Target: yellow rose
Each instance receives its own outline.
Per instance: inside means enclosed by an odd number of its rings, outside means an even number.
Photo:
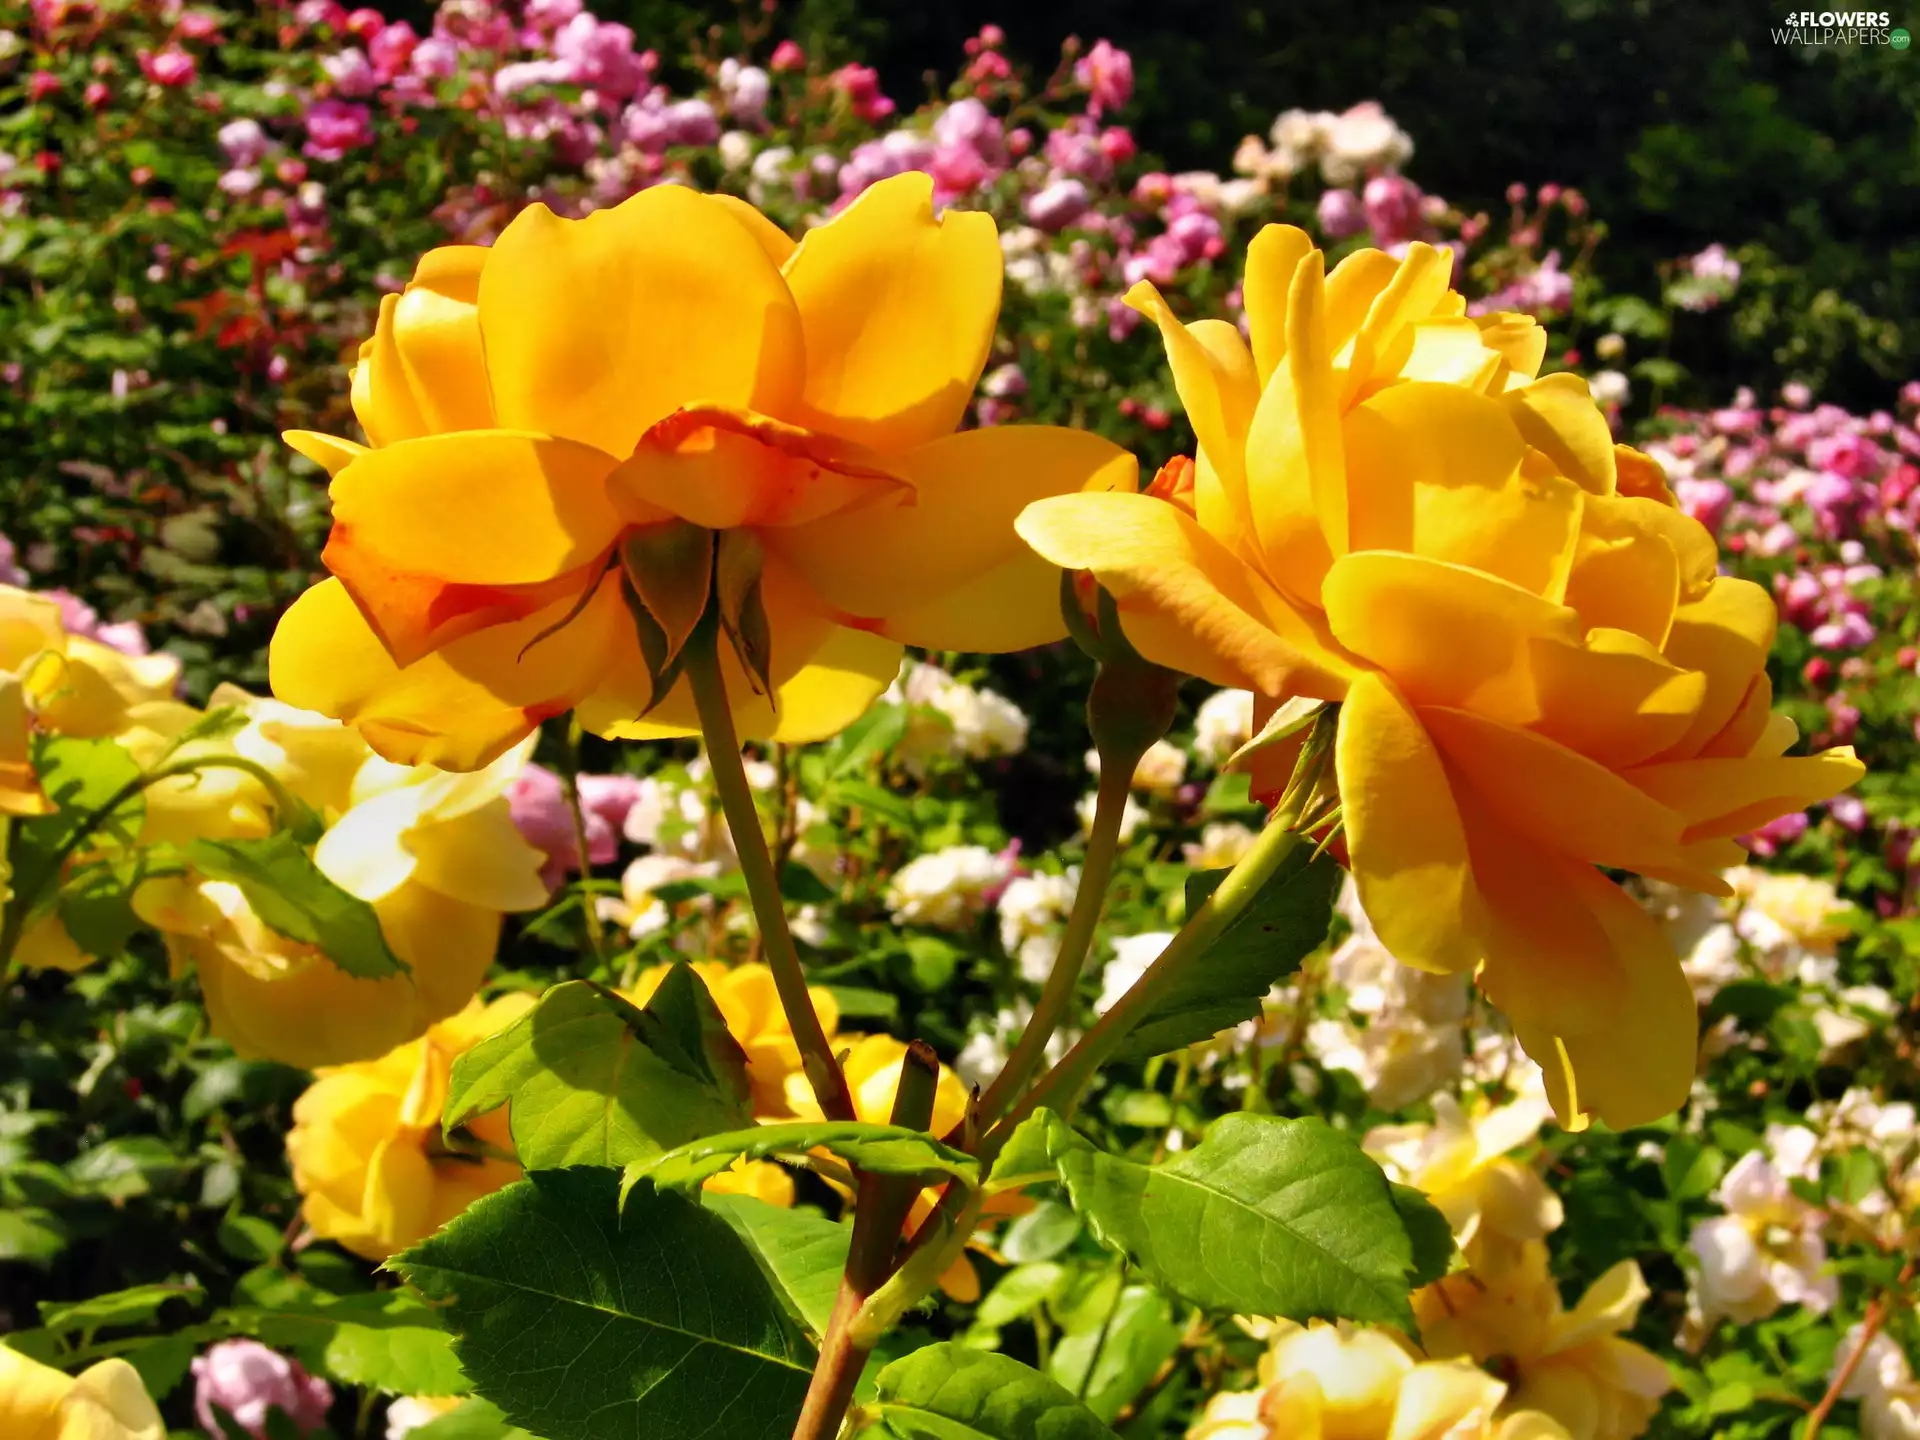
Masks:
[[[795,1187],[791,1175],[778,1163],[760,1160],[737,1160],[730,1168],[707,1179],[702,1188],[708,1192],[742,1195],[784,1208],[791,1208],[795,1199]]]
[[[800,1069],[800,1053],[778,996],[771,970],[765,964],[726,965],[718,961],[693,962],[692,968],[706,986],[734,1039],[746,1051],[755,1115],[767,1119],[789,1118],[788,1081]],[[636,1005],[645,1006],[672,968],[664,963],[643,972],[625,996]],[[838,1024],[838,1007],[830,991],[810,986],[808,993],[825,1035],[832,1039]]]
[[[368,1259],[381,1260],[432,1233],[478,1198],[517,1180],[521,1168],[508,1159],[451,1152],[442,1141],[440,1122],[454,1059],[478,1041],[501,1030],[532,1006],[532,996],[515,994],[484,1005],[473,999],[460,1013],[429,1028],[425,1034],[375,1059],[323,1070],[295,1104],[287,1148],[295,1183],[303,1196],[302,1215],[315,1234]],[[478,1142],[510,1156],[509,1110],[502,1108],[473,1120],[467,1128]]]
[[[49,813],[53,807],[32,772],[29,741],[35,729],[86,739],[114,735],[126,726],[129,708],[169,696],[179,675],[179,661],[170,655],[127,656],[93,639],[68,634],[60,607],[55,599],[0,585],[0,814],[33,815]]]
[[[1498,1275],[1459,1273],[1416,1292],[1414,1302],[1423,1342],[1431,1355],[1468,1357],[1511,1378],[1508,1408],[1544,1412],[1581,1440],[1629,1440],[1645,1431],[1673,1383],[1663,1360],[1621,1336],[1632,1327],[1649,1292],[1634,1261],[1622,1261],[1594,1283],[1571,1311],[1564,1309],[1543,1242],[1525,1245],[1521,1261]]]
[[[1693,1075],[1697,1022],[1691,991],[1660,928],[1600,870],[1614,867],[1724,895],[1717,872],[1743,855],[1732,837],[1844,789],[1863,772],[1847,748],[1790,760],[1794,726],[1771,713],[1765,663],[1777,619],[1769,595],[1753,583],[1718,576],[1711,534],[1675,508],[1656,465],[1613,440],[1583,381],[1570,373],[1536,378],[1546,336],[1528,316],[1470,316],[1449,283],[1450,256],[1415,242],[1403,260],[1363,249],[1329,273],[1303,231],[1270,225],[1252,242],[1244,287],[1252,346],[1222,320],[1180,325],[1148,285],[1129,298],[1157,321],[1199,447],[1190,490],[1169,480],[1157,493],[1064,495],[1035,502],[1017,521],[1021,534],[1050,561],[1094,574],[1115,597],[1126,636],[1148,660],[1260,695],[1265,713],[1289,696],[1343,701],[1335,756],[1348,853],[1363,903],[1384,944],[1401,962],[1441,973],[1473,972],[1545,1071],[1555,1107],[1570,1125],[1591,1111],[1619,1127],[1656,1119],[1684,1100]]]
[[[1057,427],[994,427],[955,434],[992,342],[1003,272],[994,224],[985,214],[933,211],[931,180],[917,172],[883,181],[797,244],[742,201],[661,185],[577,222],[530,205],[489,248],[455,246],[429,252],[402,295],[388,297],[354,374],[352,400],[370,446],[299,431],[287,440],[333,474],[329,580],[306,593],[283,618],[270,653],[273,688],[285,700],[353,722],[382,755],[464,769],[486,763],[544,718],[573,708],[594,732],[640,739],[698,730],[688,685],[657,697],[622,587],[638,592],[675,647],[706,594],[705,570],[687,580],[692,605],[656,606],[648,588],[672,583],[659,561],[631,560],[691,526],[719,535],[718,569],[757,576],[770,631],[770,695],[759,696],[733,654],[724,657],[737,725],[748,738],[819,739],[846,725],[896,676],[903,643],[981,651],[1019,649],[1059,637],[1053,572],[1018,543],[1011,521],[1028,500],[1088,487],[1133,488],[1133,459],[1101,438]]]
[[[108,1358],[73,1377],[0,1344],[0,1434],[11,1440],[165,1440],[166,1428],[138,1373],[124,1360]]]
[[[1435,1096],[1435,1122],[1375,1127],[1363,1139],[1363,1148],[1395,1179],[1420,1189],[1448,1219],[1457,1243],[1478,1273],[1497,1273],[1520,1261],[1523,1245],[1542,1239],[1564,1219],[1561,1203],[1532,1167],[1510,1157],[1509,1152],[1534,1141],[1549,1111],[1545,1101],[1526,1096],[1498,1109],[1483,1107],[1470,1114],[1449,1094]]]
[[[260,920],[237,885],[192,874],[149,881],[135,893],[135,911],[165,934],[176,969],[195,968],[214,1031],[241,1052],[310,1067],[370,1059],[420,1035],[427,1025],[457,1012],[474,994],[496,951],[503,912],[538,909],[548,898],[538,874],[544,858],[514,828],[505,791],[525,762],[525,746],[509,752],[482,771],[464,774],[398,766],[365,752],[344,788],[328,734],[268,710],[256,739],[281,746],[291,761],[284,773],[331,822],[312,853],[315,865],[331,882],[372,906],[388,945],[410,972],[379,979],[354,978],[314,947],[281,936]],[[269,804],[255,780],[218,802],[228,818]]]
[[[1272,1325],[1269,1348],[1259,1365],[1260,1391],[1215,1395],[1190,1433],[1192,1440],[1383,1440],[1483,1434],[1507,1388],[1499,1380],[1465,1364],[1418,1361],[1386,1332],[1341,1324],[1279,1322]]]

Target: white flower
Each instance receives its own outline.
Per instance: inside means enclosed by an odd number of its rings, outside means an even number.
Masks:
[[[1351,186],[1373,171],[1400,169],[1413,157],[1412,139],[1396,125],[1376,101],[1364,101],[1335,117],[1325,132],[1325,152],[1321,157],[1321,172],[1328,185],[1339,187]]]
[[[460,1403],[459,1397],[402,1397],[393,1400],[387,1409],[385,1440],[403,1440],[415,1430],[448,1413]]]
[[[1200,705],[1196,714],[1193,747],[1196,758],[1205,766],[1215,769],[1251,738],[1254,697],[1249,690],[1223,689],[1213,693]]]
[[[1240,822],[1229,821],[1209,824],[1204,828],[1199,842],[1185,844],[1181,850],[1188,866],[1198,869],[1215,869],[1229,867],[1238,863],[1251,847],[1256,837],[1255,832]]]
[[[1305,1037],[1307,1051],[1326,1068],[1354,1073],[1374,1104],[1383,1109],[1396,1109],[1434,1095],[1459,1074],[1465,1057],[1463,1032],[1459,1026],[1430,1026],[1409,1013],[1382,1016],[1361,1027],[1344,1020],[1324,1019],[1311,1023]]]
[[[706,797],[699,788],[652,776],[640,779],[636,799],[623,821],[623,833],[629,841],[689,859],[725,857],[731,863],[732,851],[726,828],[717,816],[710,814]]]
[[[915,662],[884,698],[916,707],[898,752],[909,768],[919,769],[929,759],[942,756],[979,760],[1020,753],[1026,746],[1029,722],[1023,712],[1008,699],[989,689],[977,689],[958,681],[937,666]]]
[[[1186,753],[1162,738],[1148,748],[1136,765],[1131,782],[1133,788],[1164,798],[1172,797],[1185,778],[1187,759]],[[1086,755],[1087,768],[1095,778],[1100,775],[1100,760],[1097,750],[1089,750]]]
[[[896,924],[914,924],[953,930],[965,929],[985,910],[990,893],[1007,883],[1014,863],[1009,857],[977,845],[951,847],[915,857],[894,876],[886,900]]]
[[[637,940],[665,929],[671,917],[666,905],[654,897],[653,892],[667,885],[694,878],[711,878],[721,871],[716,861],[697,862],[677,854],[657,853],[637,857],[622,874],[620,897],[602,896],[595,900],[596,912],[605,920],[625,928],[630,938]]]
[[[731,130],[722,134],[716,146],[723,168],[729,172],[736,172],[748,166],[754,155],[753,137],[745,131]]]
[[[1817,1180],[1819,1170],[1820,1136],[1805,1126],[1775,1124],[1767,1125],[1763,1138],[1764,1151],[1777,1171],[1788,1179]]]
[[[1721,1316],[1745,1325],[1770,1316],[1783,1306],[1797,1304],[1822,1314],[1838,1299],[1837,1280],[1823,1273],[1828,1255],[1822,1236],[1823,1216],[1792,1193],[1786,1176],[1760,1150],[1743,1154],[1723,1178],[1716,1197],[1727,1213],[1696,1225],[1687,1243],[1701,1264],[1689,1302],[1688,1332],[1702,1339]]]
[[[1590,392],[1595,402],[1603,406],[1622,405],[1627,403],[1631,395],[1631,382],[1623,372],[1612,369],[1606,369],[1594,373],[1588,380]]]
[[[1070,914],[1080,874],[1075,868],[1062,875],[1039,873],[1017,877],[1007,884],[997,903],[1000,942],[1007,953],[1016,957],[1022,977],[1032,983],[1043,983],[1051,970],[1059,947],[1055,928]]]
[[[1150,932],[1116,939],[1111,942],[1114,954],[1104,967],[1101,976],[1101,991],[1094,1004],[1095,1013],[1103,1015],[1118,1002],[1167,947],[1173,938],[1173,932]]]
[[[1124,844],[1130,841],[1143,823],[1148,819],[1150,813],[1129,795],[1125,802],[1118,834],[1119,842]],[[1080,820],[1083,831],[1091,831],[1097,807],[1097,793],[1087,792],[1076,805],[1076,812]]]

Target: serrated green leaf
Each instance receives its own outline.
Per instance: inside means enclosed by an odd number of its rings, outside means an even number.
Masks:
[[[1052,1379],[1009,1357],[945,1341],[924,1347],[886,1366],[877,1378],[877,1398],[872,1408],[901,1440],[1115,1440],[1114,1432],[1072,1394]]]
[[[195,840],[187,849],[188,860],[208,877],[233,883],[241,889],[261,921],[288,939],[318,947],[339,968],[356,978],[375,979],[408,972],[409,967],[391,951],[372,906],[341,889],[326,877],[292,835],[283,831],[262,838],[241,840]]]
[[[650,1157],[708,1134],[736,1129],[752,1122],[745,1058],[691,967],[677,965],[643,1011],[611,991],[584,981],[570,981],[554,987],[511,1026],[470,1049],[455,1061],[442,1122],[449,1131],[511,1100],[509,1120],[517,1155],[528,1169],[556,1169],[574,1165],[618,1166]]]
[[[1290,854],[1246,907],[1208,949],[1183,970],[1148,1016],[1124,1040],[1115,1058],[1143,1058],[1183,1048],[1259,1014],[1264,997],[1275,983],[1296,971],[1303,958],[1325,941],[1334,901],[1343,871],[1330,855],[1310,862],[1310,850],[1303,845]],[[1186,915],[1192,915],[1229,872],[1216,870],[1189,875],[1186,888]]]
[[[389,1263],[439,1307],[456,1334],[455,1350],[479,1393],[500,1407],[508,1420],[550,1440],[600,1440],[615,1434],[646,1436],[648,1440],[784,1440],[793,1431],[815,1358],[746,1249],[725,1221],[682,1197],[641,1188],[620,1207],[618,1174],[610,1169],[543,1171],[478,1201],[440,1232]]]
[[[978,1181],[978,1161],[924,1133],[900,1127],[867,1122],[795,1121],[705,1137],[654,1158],[627,1165],[623,1194],[644,1177],[660,1190],[691,1189],[740,1160],[781,1155],[799,1157],[814,1149],[826,1149],[858,1169],[874,1173],[928,1177],[954,1176],[971,1186]]]
[[[702,1196],[702,1205],[725,1220],[741,1239],[795,1319],[816,1339],[824,1334],[839,1291],[850,1242],[851,1228],[812,1211],[778,1206],[749,1196],[712,1193]]]
[[[1385,1174],[1353,1141],[1317,1120],[1231,1114],[1213,1122],[1200,1146],[1152,1168],[1101,1151],[1049,1114],[1049,1148],[1077,1211],[1106,1245],[1127,1255],[1153,1284],[1209,1310],[1298,1320],[1343,1318],[1415,1329],[1408,1291],[1416,1269],[1414,1248]]]

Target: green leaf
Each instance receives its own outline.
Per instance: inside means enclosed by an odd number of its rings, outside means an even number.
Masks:
[[[951,1342],[928,1345],[888,1365],[878,1374],[875,1410],[902,1440],[1115,1440],[1114,1432],[1061,1385],[1016,1360]]]
[[[848,1253],[851,1229],[810,1210],[777,1206],[749,1196],[712,1193],[703,1196],[702,1205],[725,1220],[744,1243],[789,1311],[813,1337],[824,1336],[838,1293]]]
[[[112,1200],[121,1200],[150,1193],[156,1186],[174,1178],[194,1163],[178,1154],[168,1142],[156,1136],[130,1136],[110,1140],[84,1152],[66,1166],[68,1175],[78,1189]]]
[[[1259,1014],[1262,1000],[1276,982],[1295,971],[1304,957],[1324,942],[1342,871],[1331,855],[1309,862],[1310,849],[1303,845],[1290,854],[1247,906],[1208,949],[1182,971],[1148,1017],[1127,1036],[1115,1058],[1143,1058],[1180,1049]],[[1229,872],[1216,870],[1188,876],[1185,913],[1191,917]]]
[[[909,718],[906,706],[881,702],[873,706],[839,734],[825,752],[826,779],[837,782],[860,769],[872,759],[894,748],[904,736]]]
[[[331,1294],[289,1273],[264,1269],[250,1273],[259,1280],[248,1288],[252,1304],[222,1313],[234,1330],[296,1354],[307,1367],[340,1383],[366,1387],[386,1393],[431,1396],[465,1395],[472,1389],[453,1352],[453,1337],[437,1312],[416,1295],[403,1290],[365,1291],[344,1296]]]
[[[69,1239],[65,1226],[57,1215],[41,1209],[0,1209],[0,1262],[21,1262],[45,1266],[67,1248]]]
[[[38,903],[52,900],[45,890],[61,864],[61,852],[79,836],[81,829],[141,776],[140,767],[124,748],[107,738],[81,739],[59,736],[37,736],[33,748],[33,767],[47,796],[60,808],[52,814],[13,821],[11,846],[12,886],[15,895],[35,897]],[[91,849],[132,846],[144,822],[145,798],[136,792],[121,802],[76,848]]]
[[[168,1303],[177,1300],[195,1304],[204,1297],[204,1290],[196,1282],[142,1285],[73,1302],[39,1302],[39,1315],[44,1328],[63,1334],[78,1334],[88,1340],[100,1328],[138,1326],[151,1322]]]
[[[751,1256],[724,1220],[681,1197],[642,1188],[620,1206],[618,1175],[609,1169],[543,1171],[476,1202],[440,1232],[389,1263],[440,1307],[456,1333],[455,1349],[478,1392],[498,1405],[510,1421],[550,1440],[601,1440],[610,1435],[645,1436],[649,1440],[786,1440],[797,1419],[815,1358]]]
[[[809,868],[794,861],[790,861],[782,867],[779,877],[780,894],[786,899],[796,904],[825,904],[834,901],[837,893]]]
[[[833,784],[828,794],[829,802],[843,807],[862,809],[901,830],[911,829],[913,822],[912,810],[907,801],[878,785],[864,781],[843,779]]]
[[[1084,1388],[1088,1409],[1110,1421],[1138,1397],[1180,1345],[1185,1330],[1165,1296],[1142,1284],[1105,1291],[1116,1298],[1088,1308],[1081,1324],[1058,1341],[1048,1366],[1054,1379],[1078,1392]]]
[[[954,1175],[970,1186],[978,1182],[978,1161],[924,1133],[896,1126],[864,1122],[797,1121],[769,1125],[706,1137],[653,1158],[627,1165],[623,1195],[642,1177],[661,1190],[690,1189],[730,1167],[737,1158],[755,1159],[778,1155],[798,1157],[822,1147],[856,1168],[874,1173],[928,1177],[929,1181]]]
[[[1418,1189],[1398,1183],[1390,1183],[1391,1196],[1412,1248],[1413,1266],[1408,1282],[1413,1289],[1437,1282],[1449,1272],[1455,1252],[1454,1240],[1450,1224],[1444,1214]]]
[[[1015,1263],[1051,1260],[1067,1249],[1080,1234],[1082,1225],[1069,1206],[1050,1200],[1042,1200],[1012,1221],[1001,1240],[998,1249]]]
[[[247,1264],[269,1263],[283,1248],[285,1236],[282,1228],[258,1216],[231,1213],[223,1218],[216,1233],[217,1242],[225,1253]]]
[[[292,835],[283,831],[262,838],[243,840],[196,840],[186,848],[189,862],[209,877],[238,885],[261,920],[278,933],[295,941],[316,946],[338,967],[358,979],[376,979],[407,972],[408,967],[390,950],[373,907],[329,881]]]
[[[1415,1329],[1408,1291],[1414,1275],[1431,1264],[1430,1246],[1417,1268],[1413,1243],[1384,1173],[1354,1142],[1319,1120],[1230,1114],[1215,1121],[1198,1147],[1152,1168],[1102,1152],[1049,1114],[1049,1148],[1075,1207],[1102,1242],[1128,1256],[1153,1283],[1206,1309],[1297,1320],[1345,1318]]]
[[[535,1170],[581,1165],[617,1166],[652,1157],[707,1134],[735,1129],[752,1122],[743,1056],[702,984],[689,966],[676,965],[644,1011],[604,987],[577,980],[556,985],[511,1026],[468,1050],[454,1064],[443,1120],[448,1132],[509,1101],[510,1130],[522,1165]]]

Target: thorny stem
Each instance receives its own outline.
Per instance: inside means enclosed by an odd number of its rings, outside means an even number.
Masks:
[[[1108,890],[1132,780],[1132,766],[1103,764],[1098,786],[1096,808],[1074,901],[1054,964],[1033,1013],[1008,1061],[979,1102],[979,1123],[989,1126],[1020,1094],[1043,1062],[1047,1045],[1068,1009],[1089,951]]]
[[[1906,1261],[1890,1291],[1877,1295],[1867,1308],[1860,1327],[1858,1339],[1850,1354],[1835,1373],[1827,1390],[1809,1414],[1800,1440],[1816,1440],[1832,1410],[1861,1364],[1873,1340],[1888,1318],[1891,1296],[1904,1296],[1920,1268],[1920,1255]]]
[[[841,1427],[859,1377],[878,1337],[865,1337],[854,1324],[863,1304],[891,1273],[903,1226],[918,1188],[915,1177],[862,1174],[859,1180],[849,1255],[839,1291],[793,1440],[834,1440]],[[930,1125],[939,1076],[939,1059],[924,1041],[915,1040],[908,1046],[890,1116],[891,1124],[922,1131]]]
[[[685,666],[722,808],[740,864],[765,955],[790,1028],[800,1052],[803,1071],[827,1119],[849,1121],[858,1118],[845,1079],[812,1002],[787,921],[777,875],[746,775],[719,662],[717,622],[709,615],[688,641]]]

